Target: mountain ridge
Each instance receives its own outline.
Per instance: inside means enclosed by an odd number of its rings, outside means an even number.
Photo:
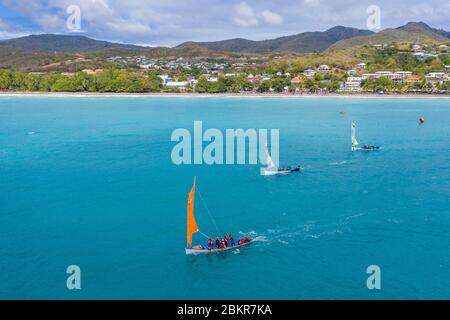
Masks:
[[[257,41],[240,38],[230,39],[220,41],[208,42],[184,42],[175,48],[185,48],[191,46],[198,46],[214,50],[237,52],[258,53],[263,54],[281,52],[308,53],[317,52],[321,52],[339,40],[351,38],[356,36],[369,35],[373,33],[372,31],[340,26],[336,26],[325,31],[321,31],[305,32],[293,35],[279,37],[277,38]]]
[[[0,46],[4,46],[12,48],[32,51],[55,52],[90,52],[108,49],[124,48],[125,49],[138,49],[142,47],[136,45],[116,43],[107,41],[97,40],[85,36],[75,35],[40,34],[38,35],[32,35],[0,41]]]
[[[177,52],[201,50],[242,54],[259,54],[292,53],[300,54],[309,53],[318,53],[336,49],[349,48],[380,43],[400,42],[399,41],[415,43],[420,42],[447,42],[450,37],[450,32],[440,29],[433,28],[422,22],[410,22],[397,28],[389,28],[376,33],[366,30],[341,26],[336,26],[325,31],[319,31],[307,32],[259,41],[239,38],[208,42],[196,42],[192,41],[186,42],[172,48],[164,47],[158,47],[159,50],[173,50]],[[69,53],[98,52],[110,49],[127,49],[139,51],[150,51],[154,48],[136,45],[111,42],[93,39],[85,36],[79,35],[40,34],[5,40],[0,40],[0,48],[11,48],[33,52],[56,53]]]
[[[396,42],[406,42],[419,44],[424,43],[436,43],[449,41],[450,37],[450,33],[444,30],[432,28],[423,22],[408,22],[407,24],[396,28],[389,28],[367,36],[355,37],[339,41],[328,48],[327,51],[348,48],[353,48],[368,45],[382,44]]]

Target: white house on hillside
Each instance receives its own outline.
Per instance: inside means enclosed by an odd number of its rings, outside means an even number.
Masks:
[[[316,71],[311,69],[308,69],[304,71],[303,74],[304,76],[309,77],[314,77],[314,76],[316,73]]]
[[[366,63],[360,63],[358,64],[357,64],[356,68],[361,70],[366,69],[367,66]]]
[[[330,66],[326,65],[327,64],[323,64],[321,65],[317,68],[318,73],[319,72],[329,72],[331,70]]]
[[[189,82],[187,81],[169,81],[171,82],[167,82],[165,86],[168,87],[185,87],[189,85]]]
[[[172,81],[172,78],[170,76],[166,75],[161,75],[157,76],[162,80],[164,86],[165,85],[167,84],[167,83]]]

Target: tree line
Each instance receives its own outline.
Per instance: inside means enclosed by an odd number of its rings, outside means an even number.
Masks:
[[[159,92],[162,87],[162,82],[160,78],[155,75],[113,69],[104,71],[98,74],[87,74],[83,72],[79,72],[72,75],[67,75],[56,73],[45,74],[35,73],[25,73],[5,69],[0,71],[0,90],[23,91],[50,92],[108,92],[131,93],[154,92]]]

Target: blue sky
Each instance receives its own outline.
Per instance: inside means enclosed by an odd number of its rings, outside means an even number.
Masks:
[[[450,30],[450,0],[344,0],[244,0],[131,0],[0,0],[0,39],[41,33],[74,34],[65,26],[69,15],[66,11],[69,6],[76,5],[81,9],[81,34],[98,39],[155,46],[160,45],[172,46],[188,40],[201,41],[209,41],[240,37],[257,40],[309,31],[322,31],[337,25],[342,25],[366,29],[366,22],[369,15],[366,11],[369,5],[378,5],[381,10],[381,28],[397,27],[411,21],[423,21],[434,27]]]

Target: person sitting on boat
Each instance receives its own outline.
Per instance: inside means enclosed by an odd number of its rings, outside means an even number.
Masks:
[[[228,237],[229,240],[231,244],[231,247],[234,247],[235,245],[234,239],[231,233],[230,233]]]
[[[220,247],[221,242],[219,237],[216,237],[215,242],[217,248],[221,248]]]
[[[381,147],[369,145],[364,145],[362,149],[367,150],[381,149],[379,148]]]
[[[214,239],[210,238],[208,240],[208,250],[211,251],[213,246],[213,240]]]
[[[246,237],[243,237],[245,238],[239,240],[238,243],[239,247],[240,246],[246,243],[250,242],[250,239]]]
[[[225,236],[222,241],[224,249],[225,248],[226,249],[228,245],[228,240],[226,236]]]

